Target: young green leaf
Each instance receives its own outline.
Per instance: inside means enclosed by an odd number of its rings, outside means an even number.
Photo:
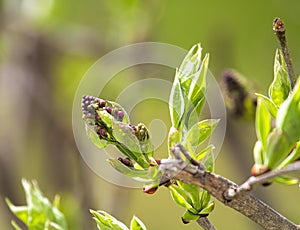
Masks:
[[[92,143],[96,146],[101,149],[106,147],[108,144],[108,142],[106,140],[102,139],[100,139],[99,135],[95,132],[94,128],[86,124],[86,133]]]
[[[203,120],[197,123],[193,126],[191,128],[188,132],[184,141],[189,141],[192,146],[196,146],[202,143],[210,136],[214,129],[217,125],[219,121],[218,119],[206,119],[208,120]]]
[[[260,97],[262,101],[264,101],[266,106],[268,110],[274,119],[275,118],[276,118],[278,110],[278,106],[274,104],[274,102],[267,97],[261,94],[257,93],[255,94],[259,99]]]
[[[215,148],[215,146],[211,144],[209,145],[204,149],[198,153],[196,154],[195,158],[198,162],[199,161],[201,160],[209,154],[211,154]]]
[[[171,193],[173,200],[179,205],[187,209],[193,213],[197,214],[197,210],[193,207],[192,202],[190,198],[185,192],[184,190],[183,190],[179,187],[175,185],[172,185],[168,187]]]
[[[291,150],[293,146],[284,132],[278,129],[274,129],[270,134],[268,137],[267,141],[266,154],[265,165],[267,165],[269,169],[273,169],[275,168],[287,157]]]
[[[178,181],[177,182],[178,186],[188,194],[192,202],[192,206],[197,210],[201,209],[200,196],[200,188],[197,186],[193,184],[186,184],[182,182]]]
[[[282,103],[288,96],[291,89],[291,85],[288,74],[285,61],[283,56],[280,50],[277,49],[276,51],[274,65],[274,79],[269,88],[269,95],[273,102],[279,107]]]
[[[294,185],[299,183],[299,180],[297,178],[284,175],[283,175],[276,177],[271,181],[279,183],[286,185]]]
[[[254,161],[254,162],[258,164],[264,164],[265,154],[264,148],[262,142],[258,140],[258,142],[257,140],[253,149]]]
[[[147,168],[149,164],[146,160],[140,147],[140,143],[133,130],[128,124],[122,122],[114,121],[113,123],[112,130],[112,134],[113,136],[119,144],[116,145],[120,151],[124,153],[126,156],[135,161],[141,166],[144,168]]]
[[[144,224],[140,219],[135,216],[134,215],[131,221],[130,228],[130,230],[147,230],[146,226]]]
[[[202,49],[200,44],[197,44],[193,46],[185,57],[178,71],[178,77],[180,81],[182,83],[190,80],[190,76],[194,73],[198,72],[198,71],[200,68],[201,63]],[[190,85],[186,85],[187,88],[188,90]]]
[[[23,179],[22,183],[26,196],[27,206],[22,206],[18,207],[13,205],[7,198],[6,200],[7,204],[13,213],[21,220],[27,225],[28,229],[43,230],[49,228],[51,225],[51,229],[62,230],[66,230],[67,226],[65,218],[63,214],[59,211],[57,207],[53,206],[46,197],[44,197],[38,186],[36,182],[31,183]],[[15,228],[18,229],[18,225],[14,223]]]
[[[291,142],[295,143],[300,140],[300,86],[300,78],[298,78],[298,80],[293,90],[291,95],[283,102],[278,112],[276,122],[276,126],[284,131],[288,137],[290,141]]]
[[[277,168],[279,169],[283,168],[289,164],[299,159],[300,157],[300,141],[298,142],[297,142],[293,150],[283,161]]]
[[[184,223],[188,223],[189,221],[193,221],[198,219],[199,217],[199,215],[197,214],[195,214],[191,212],[188,210],[187,210],[182,217],[182,221],[183,219]]]
[[[114,168],[121,173],[138,181],[145,182],[149,182],[151,181],[148,170],[140,169],[135,169],[137,168],[127,166],[119,160],[113,159],[108,159],[108,161],[111,165]]]
[[[123,223],[119,221],[115,218],[109,214],[103,211],[98,211],[90,210],[91,214],[95,217],[92,218],[96,221],[98,229],[101,230],[128,230],[128,229]]]
[[[203,215],[211,213],[214,209],[215,205],[215,204],[213,201],[211,202],[204,208],[203,208],[199,214],[202,214]]]
[[[182,90],[178,78],[175,77],[171,91],[169,102],[169,108],[172,126],[178,129],[180,127],[180,123],[184,113],[185,103],[183,96]]]
[[[270,131],[271,127],[271,117],[264,100],[259,97],[257,101],[256,116],[255,120],[256,134],[258,138],[258,140],[260,140],[264,147],[265,148],[266,147],[267,137]]]

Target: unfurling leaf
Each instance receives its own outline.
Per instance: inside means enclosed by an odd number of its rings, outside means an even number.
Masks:
[[[257,140],[259,141],[256,141],[253,151],[254,159],[255,163],[259,164],[263,164],[264,162],[265,157],[265,153],[264,148],[261,141]]]
[[[146,226],[144,224],[140,219],[135,216],[134,215],[131,221],[130,228],[130,230],[147,230]]]
[[[266,104],[263,99],[259,97],[257,102],[256,115],[255,121],[256,133],[258,140],[260,140],[264,148],[266,148],[267,137],[270,131],[271,127],[271,117]]]
[[[119,230],[128,230],[128,228],[123,223],[119,221],[115,218],[106,212],[102,211],[98,211],[90,210],[91,214],[95,217],[93,217],[97,224],[98,229],[101,230],[112,230],[110,229]]]
[[[169,102],[169,108],[172,125],[174,127],[178,129],[180,127],[180,123],[182,119],[184,113],[185,103],[183,96],[183,93],[180,84],[179,79],[175,77],[171,91]]]
[[[277,49],[276,51],[274,65],[274,79],[269,88],[269,95],[273,102],[279,107],[282,103],[288,96],[291,89],[291,84],[289,78],[285,61],[283,56],[280,50]]]
[[[31,183],[23,179],[22,183],[26,196],[27,206],[16,206],[11,203],[7,198],[6,203],[14,214],[21,220],[25,223],[28,229],[41,230],[47,229],[60,230],[67,230],[67,224],[64,215],[58,210],[57,206],[58,204],[55,205],[51,204],[49,200],[43,195],[38,186],[36,182]],[[13,223],[15,229],[20,229],[16,223]]]
[[[262,101],[264,101],[266,106],[268,110],[274,119],[275,118],[276,118],[278,110],[278,109],[277,105],[273,104],[275,103],[267,97],[261,94],[257,93],[255,95],[260,98],[261,98]]]
[[[278,112],[276,122],[276,126],[285,132],[289,139],[289,141],[295,143],[300,140],[300,78],[298,78],[298,80],[293,90],[291,95],[282,103]]]
[[[273,169],[275,168],[287,157],[291,150],[293,146],[284,132],[278,129],[274,129],[269,135],[268,137],[266,150],[266,154],[265,165],[267,165],[269,169]]]
[[[186,136],[185,141],[188,141],[192,146],[196,146],[202,143],[210,136],[214,129],[217,125],[219,121],[218,119],[208,119],[199,122],[192,127],[191,128],[188,132]]]

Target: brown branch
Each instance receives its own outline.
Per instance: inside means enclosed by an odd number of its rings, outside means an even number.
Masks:
[[[252,190],[255,185],[260,185],[264,183],[269,181],[269,180],[278,176],[294,172],[299,172],[300,170],[300,161],[295,161],[297,162],[292,163],[284,168],[279,170],[273,170],[259,176],[255,177],[250,177],[248,180],[238,187],[229,189],[227,194],[226,197],[231,198],[235,197],[237,195],[242,192]]]
[[[209,220],[207,217],[201,217],[197,219],[197,222],[199,225],[200,226],[205,230],[216,230],[216,229],[213,225]]]
[[[275,18],[273,24],[273,30],[275,33],[279,41],[284,58],[285,61],[287,66],[288,73],[291,83],[291,88],[293,88],[295,84],[296,80],[296,79],[292,63],[289,52],[286,39],[285,32],[286,31],[285,26],[283,22],[280,18]]]
[[[165,175],[169,177],[171,174],[173,179],[179,180],[189,184],[194,184],[206,190],[217,199],[224,204],[234,209],[266,229],[278,229],[299,230],[300,227],[289,220],[274,210],[269,206],[248,192],[240,194],[230,199],[226,196],[228,189],[239,187],[235,183],[219,175],[205,171],[196,166],[177,160],[178,161],[172,160],[169,163],[166,159],[160,166],[160,170],[163,170]]]

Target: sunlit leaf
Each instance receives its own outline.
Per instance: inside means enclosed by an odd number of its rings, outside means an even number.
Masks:
[[[275,177],[272,181],[283,184],[288,185],[294,185],[299,183],[299,180],[297,178],[284,175],[280,175],[282,176]]]
[[[150,178],[149,175],[148,170],[146,170],[142,169],[142,170],[127,166],[120,161],[115,159],[109,159],[108,161],[111,165],[114,168],[121,173],[138,181],[144,182],[148,182],[152,180]]]
[[[206,207],[201,210],[199,214],[209,214],[210,213],[214,210],[215,204],[213,201],[209,203]]]
[[[264,163],[265,156],[264,151],[264,149],[261,141],[257,140],[253,149],[253,151],[254,159],[255,163],[262,164]]]
[[[198,162],[199,161],[201,160],[209,154],[212,153],[215,148],[214,145],[211,144],[209,145],[204,149],[198,153],[197,153],[195,158]]]
[[[283,101],[287,98],[291,89],[291,86],[286,66],[283,56],[280,50],[277,49],[276,51],[274,65],[274,79],[269,88],[269,95],[273,102],[278,106],[280,106]]]
[[[22,184],[25,192],[26,198],[27,206],[22,206],[18,207],[13,205],[7,198],[6,201],[9,207],[14,214],[27,225],[28,229],[41,230],[47,229],[47,226],[51,227],[51,229],[62,230],[66,230],[67,226],[65,218],[63,214],[59,211],[57,207],[53,206],[46,197],[44,197],[38,186],[36,182],[31,183],[25,180],[22,180]],[[18,225],[14,224],[14,228],[18,229]]]
[[[279,169],[283,168],[289,164],[300,158],[300,141],[298,142],[297,142],[293,150],[284,160],[277,168]]]
[[[283,102],[279,109],[277,116],[276,122],[276,126],[284,131],[288,137],[290,141],[294,143],[300,140],[300,86],[300,78],[298,78],[298,80],[293,90],[291,95]]]
[[[186,192],[189,196],[192,202],[192,206],[197,210],[201,208],[200,197],[199,198],[200,192],[200,188],[197,186],[193,184],[188,184],[178,181],[177,183],[180,188]]]
[[[257,101],[256,115],[255,122],[256,133],[258,140],[260,140],[265,148],[266,147],[267,137],[270,131],[271,127],[271,117],[266,105],[266,104],[263,99],[259,97]]]
[[[86,126],[86,131],[87,135],[92,143],[96,146],[101,149],[106,147],[108,143],[106,142],[108,141],[99,138],[99,136],[91,126],[87,125]]]
[[[267,142],[266,155],[265,164],[269,167],[267,168],[273,169],[277,167],[281,162],[283,160],[287,157],[293,145],[290,142],[285,134],[285,133],[280,130],[276,129],[274,129],[270,134],[268,137]]]
[[[192,206],[192,202],[189,196],[179,187],[175,185],[172,185],[168,187],[171,193],[173,200],[179,205],[189,210],[194,213],[197,213],[197,210]]]
[[[130,230],[147,230],[146,226],[144,224],[140,219],[135,216],[134,215],[131,221],[130,228]]]
[[[187,210],[182,217],[182,218],[185,222],[190,221],[197,220],[199,217],[199,215],[193,213],[188,210]]]
[[[270,113],[274,119],[275,118],[276,118],[278,110],[278,108],[274,103],[274,102],[267,97],[261,94],[257,93],[255,95],[259,97],[259,99],[260,97],[262,101],[264,101],[267,108]]]
[[[175,77],[171,91],[169,103],[169,108],[172,125],[174,127],[178,129],[180,125],[180,122],[184,113],[185,103],[183,96],[182,90],[178,78]]]
[[[185,140],[190,142],[192,146],[196,146],[202,143],[210,136],[214,129],[217,125],[219,121],[218,119],[206,119],[208,120],[204,120],[197,123],[189,130],[185,139]]]
[[[119,221],[115,218],[106,212],[102,211],[98,211],[90,210],[91,214],[95,217],[93,217],[97,224],[98,229],[101,230],[128,230],[128,229],[123,223]]]

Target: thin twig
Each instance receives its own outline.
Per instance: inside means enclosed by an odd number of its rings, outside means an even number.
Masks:
[[[245,182],[243,184],[236,188],[230,188],[228,191],[226,196],[229,198],[232,198],[236,196],[240,193],[244,191],[248,191],[252,190],[255,185],[263,184],[263,183],[267,182],[271,179],[276,177],[280,175],[288,174],[288,173],[300,171],[300,161],[295,161],[297,162],[292,163],[284,168],[279,170],[273,170],[256,177],[251,177]]]
[[[197,219],[197,223],[205,230],[216,230],[216,228],[214,226],[207,217],[200,217]]]
[[[300,230],[300,227],[289,220],[250,193],[240,193],[239,195],[229,199],[226,195],[229,189],[238,187],[235,183],[219,175],[203,170],[196,166],[179,160],[170,159],[168,160],[164,160],[159,167],[167,177],[173,176],[173,179],[182,181],[182,182],[196,185],[204,189],[222,203],[236,210],[261,226],[265,229],[276,230],[274,229]]]
[[[279,18],[275,18],[273,24],[273,29],[279,41],[284,58],[285,61],[287,66],[288,73],[291,83],[291,88],[293,88],[295,84],[296,80],[296,79],[293,67],[288,48],[285,33],[286,29],[285,28],[284,22]]]

